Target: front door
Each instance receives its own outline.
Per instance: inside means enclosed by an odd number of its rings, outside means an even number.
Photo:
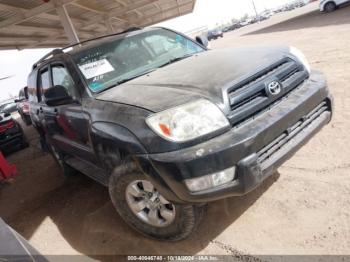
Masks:
[[[58,85],[65,87],[69,95],[73,98],[71,103],[53,106],[49,106],[45,104],[45,87],[43,87],[43,99],[42,108],[46,130],[49,138],[54,145],[63,152],[69,155],[84,159],[90,162],[95,162],[95,158],[89,142],[88,129],[88,120],[82,112],[81,99],[77,91],[76,85],[68,70],[64,64],[59,62],[51,64],[48,68],[50,83],[50,87]]]

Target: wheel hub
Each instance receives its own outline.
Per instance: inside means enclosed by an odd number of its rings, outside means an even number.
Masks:
[[[138,180],[132,182],[127,186],[126,191],[126,199],[129,207],[134,214],[140,219],[144,222],[153,226],[159,227],[163,227],[167,226],[173,222],[175,218],[175,206],[165,199],[154,187],[152,183],[146,180]]]

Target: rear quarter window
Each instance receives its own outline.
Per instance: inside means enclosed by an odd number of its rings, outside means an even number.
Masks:
[[[24,90],[22,88],[19,93],[19,99],[21,99],[25,98],[24,94]]]
[[[38,98],[37,87],[37,72],[36,70],[32,72],[28,77],[27,86],[28,84],[28,100],[31,102],[39,102]]]

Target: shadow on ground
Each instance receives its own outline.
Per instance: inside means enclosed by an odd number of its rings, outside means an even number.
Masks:
[[[318,27],[320,31],[323,27],[337,25],[349,24],[349,18],[344,14],[348,14],[350,11],[350,5],[339,9],[331,13],[322,13],[318,10],[299,16],[290,19],[258,30],[245,34],[247,35],[251,35],[271,33],[278,32],[294,30],[299,30],[309,28],[313,28]]]
[[[106,189],[85,177],[81,176],[66,181],[58,188],[36,199],[36,205],[32,208],[16,215],[21,218],[10,221],[10,225],[22,234],[26,239],[30,239],[45,218],[49,217],[57,227],[60,233],[73,248],[84,254],[97,258],[101,255],[117,254],[126,255],[143,255],[150,254],[154,255],[169,254],[195,254],[203,249],[217,236],[222,232],[248,209],[274,182],[280,176],[276,174],[271,177],[259,188],[246,196],[226,199],[208,204],[208,211],[199,228],[190,238],[184,241],[175,243],[160,242],[144,237],[130,228],[115,211],[111,203]]]
[[[50,156],[41,152],[33,146],[35,142],[31,141],[32,146],[11,156],[10,161],[17,164],[20,174],[13,184],[7,186],[0,191],[0,214],[8,224],[29,240],[34,236],[36,232],[40,231],[40,242],[44,241],[48,245],[58,245],[52,241],[63,241],[55,236],[57,230],[72,248],[83,254],[99,259],[104,259],[102,255],[161,254],[195,254],[202,250],[250,207],[279,177],[278,172],[270,177],[258,189],[243,197],[237,197],[213,202],[208,205],[208,211],[199,228],[190,238],[184,241],[175,243],[161,242],[144,237],[130,228],[116,212],[109,199],[107,189],[82,175],[78,175],[64,180],[60,170]],[[54,225],[48,226],[46,222],[49,218]]]

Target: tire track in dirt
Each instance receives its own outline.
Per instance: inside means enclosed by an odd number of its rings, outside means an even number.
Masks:
[[[246,254],[236,249],[230,245],[228,244],[226,244],[216,240],[213,240],[209,243],[212,243],[221,249],[225,250],[225,251],[231,255],[231,257],[230,262],[232,258],[234,262],[235,261],[239,261],[256,262],[264,262],[267,260],[263,260],[257,257],[252,255]]]
[[[333,172],[339,170],[346,169],[350,169],[350,163],[343,163],[343,164],[331,167],[323,168],[319,169],[311,168],[295,167],[291,166],[282,166],[283,168],[296,170],[309,172],[316,173],[328,173]]]

